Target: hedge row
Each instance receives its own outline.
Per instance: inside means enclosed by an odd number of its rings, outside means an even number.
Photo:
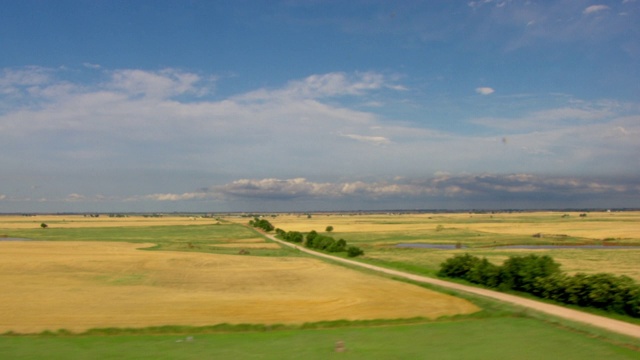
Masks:
[[[342,252],[347,252],[347,256],[352,257],[363,255],[365,253],[360,248],[353,246],[347,246],[347,242],[343,239],[336,240],[332,237],[319,234],[314,230],[313,230],[306,235],[306,241],[302,233],[295,231],[286,232],[280,228],[276,229],[276,234],[283,240],[295,243],[300,243],[304,242],[305,247],[312,249],[333,253]]]
[[[442,263],[438,276],[461,278],[470,282],[483,285],[501,290],[515,290],[529,293],[539,297],[556,301],[567,304],[597,308],[634,317],[640,317],[640,286],[632,278],[603,273],[589,275],[585,274],[568,275],[560,271],[560,266],[551,257],[534,255],[522,256],[513,256],[506,260],[501,267],[491,263],[485,258],[479,258],[465,253],[449,259]]]
[[[265,219],[261,219],[257,217],[253,218],[255,219],[249,221],[249,225],[254,227],[259,228],[267,232],[274,230],[274,226],[267,220]]]

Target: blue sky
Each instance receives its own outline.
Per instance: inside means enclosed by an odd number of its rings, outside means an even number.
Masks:
[[[588,1],[265,1],[26,1],[3,2],[0,26],[0,212],[133,211],[311,211],[316,210],[640,207],[640,0]]]

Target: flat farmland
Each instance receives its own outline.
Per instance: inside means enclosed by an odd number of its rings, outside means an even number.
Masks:
[[[275,226],[287,231],[292,230],[306,232],[313,230],[323,233],[327,226],[334,227],[330,235],[337,239],[344,238],[348,243],[361,247],[366,252],[363,261],[428,275],[434,275],[443,261],[457,254],[466,253],[487,258],[498,265],[510,256],[532,254],[549,255],[562,265],[563,270],[570,273],[582,272],[587,273],[606,272],[629,276],[640,281],[640,248],[617,249],[609,245],[640,246],[640,212],[590,212],[586,213],[570,212],[518,212],[512,213],[478,214],[473,213],[399,214],[313,214],[309,217],[304,215],[280,215],[270,220]],[[541,249],[515,249],[501,248],[505,245],[589,245],[603,246],[603,249]],[[399,248],[398,244],[414,244],[461,245],[461,249]]]
[[[161,226],[191,225],[206,222],[210,223],[214,220],[192,216],[142,216],[138,215],[123,217],[113,217],[105,216],[93,217],[81,215],[39,215],[35,216],[4,216],[0,217],[0,229],[8,230],[15,229],[31,229],[38,226],[42,223],[58,228],[74,228],[119,227],[138,227]]]
[[[611,359],[640,359],[637,340],[543,317],[519,308],[468,295],[451,296],[422,287],[320,261],[303,253],[279,245],[245,226],[249,219],[230,215],[220,220],[189,217],[165,217],[93,218],[62,216],[10,217],[0,217],[0,334],[0,358],[36,358],[69,359],[96,358],[212,358],[326,358],[332,356],[336,340],[346,341],[345,358],[493,358],[514,357],[537,359],[557,357],[581,359],[588,356]],[[454,254],[457,250],[398,249],[394,245],[401,242],[438,242],[452,244],[461,239],[477,239],[479,244],[492,244],[494,236],[504,241],[528,240],[529,236],[464,229],[473,225],[468,214],[344,216],[323,214],[310,217],[278,215],[267,219],[284,230],[323,231],[329,224],[335,228],[331,236],[344,238],[367,251],[362,260],[422,272],[428,262]],[[91,331],[78,337],[67,333],[31,335],[60,328],[76,333]],[[213,328],[209,325],[237,323],[236,327]],[[42,222],[49,224],[46,229],[39,228]],[[481,246],[471,249],[492,250]]]
[[[0,282],[4,285],[0,297],[0,332],[37,333],[46,330],[66,329],[75,332],[107,327],[143,327],[169,325],[203,326],[223,323],[284,324],[339,320],[390,319],[420,317],[434,319],[442,316],[473,313],[481,310],[468,301],[415,286],[329,264],[312,258],[296,256],[255,256],[237,255],[237,249],[273,248],[277,246],[249,231],[253,237],[209,240],[194,238],[191,247],[183,247],[183,251],[147,251],[139,249],[156,247],[156,243],[136,243],[101,241],[0,241]],[[203,244],[213,249],[217,247],[233,250],[236,254],[189,251]],[[39,229],[32,235],[47,234],[51,229]],[[209,231],[225,228],[210,226]]]
[[[640,212],[589,212],[583,217],[577,212],[532,212],[530,213],[507,213],[485,214],[460,213],[414,214],[315,214],[310,217],[303,215],[279,215],[271,220],[273,224],[286,230],[305,231],[315,230],[322,231],[329,225],[334,226],[334,232],[355,233],[365,233],[407,235],[412,237],[430,234],[438,230],[453,229],[496,234],[521,235],[527,237],[539,233],[551,235],[566,235],[570,237],[594,240],[610,239],[640,243]]]

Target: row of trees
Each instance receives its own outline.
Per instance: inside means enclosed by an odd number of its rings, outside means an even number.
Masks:
[[[640,318],[640,286],[632,278],[603,273],[595,274],[581,274],[569,275],[560,271],[560,265],[550,257],[545,255],[512,256],[504,262],[502,266],[498,266],[491,263],[485,258],[479,258],[465,253],[449,259],[442,263],[438,276],[461,278],[470,282],[502,290],[515,290],[529,293],[539,297],[556,301],[567,304],[603,309],[608,311]]]
[[[257,217],[253,218],[255,219],[249,221],[249,225],[264,230],[265,232],[269,232],[274,230],[274,226],[267,220],[265,219],[261,219]]]
[[[345,239],[340,239],[336,241],[333,237],[318,234],[314,229],[305,236],[301,232],[293,231],[286,232],[279,228],[275,230],[277,236],[286,241],[296,243],[304,243],[304,246],[308,248],[333,253],[342,252],[346,252],[348,257],[356,257],[364,254],[364,251],[358,247],[354,246],[347,246]],[[254,219],[249,221],[249,225],[253,227],[259,228],[267,232],[273,231],[274,227],[268,220],[254,217]],[[333,230],[333,226],[328,226],[326,230],[329,232]]]
[[[314,230],[310,231],[305,238],[302,233],[295,231],[286,232],[281,229],[276,229],[276,234],[283,240],[295,243],[304,243],[304,246],[308,248],[333,253],[342,252],[346,252],[348,257],[356,257],[364,254],[364,251],[358,247],[352,246],[347,246],[347,242],[343,239],[336,240],[332,237],[320,234]]]

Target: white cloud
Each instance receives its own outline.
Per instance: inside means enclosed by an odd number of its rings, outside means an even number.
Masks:
[[[381,136],[368,136],[352,134],[341,134],[341,136],[355,140],[361,142],[370,143],[376,145],[388,145],[392,142],[389,139]]]
[[[165,69],[158,72],[152,72],[140,70],[119,70],[113,72],[111,81],[109,87],[126,93],[135,96],[140,96],[163,99],[187,93],[198,95],[203,95],[207,90],[196,85],[202,79],[196,74],[179,71],[174,69]]]
[[[3,200],[7,199],[7,196],[3,194],[0,194],[0,201]]]
[[[389,84],[382,74],[371,72],[357,73],[349,75],[345,73],[338,72],[332,73],[311,75],[304,79],[291,81],[282,89],[272,90],[262,89],[250,92],[239,97],[239,99],[246,100],[256,100],[297,98],[316,99],[322,98],[348,95],[355,96],[360,96],[369,91],[378,90],[384,87],[396,90],[405,90],[401,85]]]
[[[44,68],[35,66],[23,67],[25,68],[16,69],[8,68],[3,70],[0,74],[0,95],[12,95],[16,96],[21,95],[23,91],[27,91],[34,86],[40,86],[49,83],[51,80],[51,70]]]
[[[168,193],[156,194],[152,194],[141,196],[137,196],[126,199],[126,201],[139,201],[143,200],[158,201],[176,201],[195,200],[199,200],[216,198],[216,196],[212,194],[208,194],[204,192],[188,192],[190,193],[174,194]]]
[[[489,95],[495,92],[496,91],[492,88],[488,87],[479,87],[475,89],[476,93],[483,95]]]
[[[81,201],[86,200],[86,196],[80,194],[74,193],[70,194],[69,194],[65,200],[70,202]]]
[[[592,5],[584,9],[583,14],[591,14],[607,10],[611,9],[608,7],[610,6],[602,5]]]

